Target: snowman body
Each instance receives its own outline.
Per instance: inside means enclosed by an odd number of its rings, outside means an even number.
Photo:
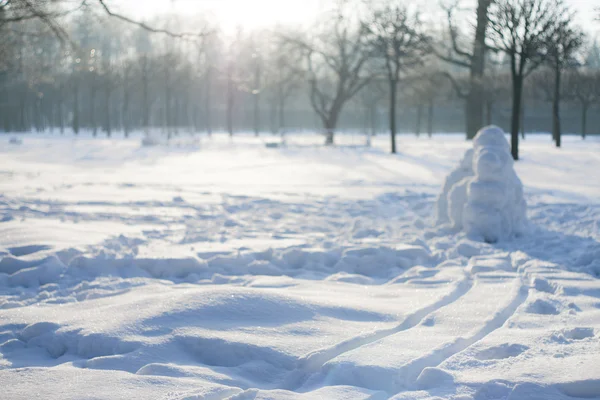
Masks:
[[[437,202],[437,211],[436,220],[438,225],[449,223],[454,224],[452,216],[458,213],[452,212],[451,201],[451,191],[457,184],[465,179],[473,176],[473,169],[472,165],[474,152],[473,149],[468,149],[457,168],[455,169],[446,177],[442,191],[438,197]],[[462,204],[460,214],[462,215]],[[455,205],[458,200],[454,200]],[[461,203],[464,204],[464,199]]]

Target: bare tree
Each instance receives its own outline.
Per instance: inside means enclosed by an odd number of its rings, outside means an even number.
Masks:
[[[261,127],[260,114],[260,103],[263,84],[263,56],[260,51],[259,46],[255,44],[252,55],[251,54],[252,62],[253,76],[251,93],[253,97],[253,123],[254,133],[258,138]]]
[[[75,1],[71,0],[2,0],[0,3],[0,26],[13,22],[19,22],[29,20],[38,20],[44,23],[60,40],[68,40],[69,36],[67,32],[63,29],[61,18],[69,15],[85,7],[95,6],[110,16],[125,22],[139,26],[141,28],[154,33],[161,33],[176,38],[189,38],[202,37],[210,33],[206,29],[199,32],[176,32],[172,30],[157,28],[114,11],[105,0],[96,0],[92,1],[84,0]]]
[[[471,51],[463,49],[459,42],[459,32],[454,22],[454,13],[458,9],[460,2],[456,0],[451,6],[446,8],[450,38],[452,47],[450,54],[446,54],[436,51],[437,56],[441,59],[457,66],[469,69],[469,81],[467,93],[461,93],[461,97],[466,98],[466,108],[465,112],[466,122],[466,133],[467,139],[472,139],[483,124],[483,102],[482,100],[484,92],[483,81],[487,48],[486,41],[489,17],[488,17],[490,6],[494,0],[477,0],[475,32]]]
[[[240,84],[239,73],[236,62],[240,52],[239,47],[241,46],[242,36],[241,28],[237,30],[236,37],[231,40],[226,57],[225,66],[225,76],[227,88],[226,91],[226,120],[227,130],[230,136],[233,136],[234,132],[233,120],[234,118],[234,109],[236,101],[238,86]]]
[[[333,145],[335,132],[340,114],[345,104],[369,82],[372,77],[365,67],[370,57],[369,45],[366,40],[366,31],[362,25],[349,16],[346,12],[347,4],[342,3],[336,10],[333,20],[329,19],[318,29],[319,33],[310,40],[306,38],[286,36],[286,42],[293,44],[305,55],[309,88],[310,102],[313,109],[321,119],[326,135],[325,145]]]
[[[97,71],[101,78],[101,83],[104,90],[104,105],[103,109],[104,113],[104,117],[103,128],[106,133],[107,137],[111,137],[112,131],[111,100],[113,96],[113,93],[116,88],[115,69],[114,64],[114,46],[112,33],[108,33],[103,39],[100,57],[101,61],[98,66]]]
[[[548,56],[548,63],[554,71],[554,87],[552,101],[552,135],[557,147],[561,147],[560,103],[561,99],[561,80],[563,72],[567,67],[572,66],[577,62],[574,59],[576,52],[582,47],[584,35],[579,29],[573,27],[572,14],[568,14],[564,13],[558,27],[554,32],[554,36],[551,40]]]
[[[301,52],[294,51],[293,44],[292,46],[285,40],[281,40],[281,37],[276,37],[272,44],[269,63],[267,72],[270,77],[272,99],[276,102],[277,120],[277,131],[283,138],[286,125],[286,107],[289,99],[293,94],[299,90],[304,79],[304,72],[302,68],[303,57]]]
[[[521,115],[521,107],[524,79],[547,59],[550,45],[562,23],[562,18],[565,8],[560,0],[496,0],[489,13],[490,40],[494,48],[505,53],[509,57],[512,82],[512,97],[511,139],[512,155],[515,160],[519,160],[519,131]]]
[[[584,64],[586,67],[591,68],[600,69],[600,47],[595,39],[591,44],[587,49]]]
[[[552,107],[554,96],[554,73],[551,68],[547,66],[543,66],[530,75],[531,77],[525,86],[529,86],[530,91],[530,95],[532,98],[545,103]],[[523,95],[523,101],[524,103],[526,95]]]
[[[124,132],[124,136],[128,137],[131,130],[131,119],[130,115],[131,101],[131,90],[132,86],[131,82],[134,65],[131,60],[124,60],[121,69],[121,73],[120,78],[122,90],[123,92],[122,97],[121,120],[121,124]]]
[[[504,72],[494,68],[488,68],[485,76],[484,77],[484,94],[483,96],[485,108],[485,125],[492,125],[494,122],[493,116],[494,114],[494,107],[498,102],[502,102],[510,98],[510,89],[511,85],[509,73]]]
[[[213,79],[215,75],[215,71],[219,56],[217,49],[220,48],[220,36],[216,34],[203,37],[199,46],[201,47],[198,51],[199,56],[203,57],[202,63],[200,61],[196,67],[204,68],[200,75],[201,75],[203,83],[204,95],[204,123],[206,132],[210,137],[212,134],[212,129],[213,120],[212,116],[213,98]]]
[[[424,30],[417,13],[412,13],[403,5],[387,3],[384,6],[374,11],[365,25],[369,40],[374,56],[382,60],[383,62],[389,85],[390,103],[389,113],[391,142],[391,152],[396,154],[396,108],[398,84],[407,71],[423,63],[423,59],[430,47],[428,37],[424,34]]]
[[[585,139],[587,134],[587,117],[589,109],[592,105],[600,102],[600,72],[596,71],[576,71],[576,70],[566,74],[564,82],[564,86],[566,90],[565,94],[568,99],[576,101],[581,106],[581,134],[583,139]]]
[[[358,104],[364,111],[364,127],[366,134],[366,145],[371,146],[372,142],[372,138],[376,133],[378,129],[378,106],[387,94],[385,89],[388,85],[387,79],[383,78],[381,79],[374,79],[358,93]]]
[[[418,137],[421,132],[421,127],[425,108],[427,112],[426,131],[429,137],[432,137],[433,132],[435,105],[437,99],[443,91],[446,81],[443,74],[433,68],[429,68],[423,72],[409,84],[409,96],[412,104],[416,106],[417,110],[417,121],[415,133]]]

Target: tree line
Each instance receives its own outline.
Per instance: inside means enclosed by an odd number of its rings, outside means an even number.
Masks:
[[[600,103],[600,57],[597,45],[578,28],[572,11],[560,0],[479,0],[474,10],[464,11],[459,0],[445,4],[443,29],[435,29],[417,3],[387,0],[364,2],[346,0],[333,3],[308,27],[272,27],[250,31],[223,32],[205,20],[201,33],[184,33],[184,27],[198,24],[198,20],[169,14],[150,22],[139,22],[114,12],[102,1],[63,4],[59,1],[29,1],[17,0],[0,2],[0,128],[6,132],[70,128],[76,135],[84,128],[110,136],[114,130],[124,131],[161,129],[168,137],[183,131],[208,133],[223,128],[232,136],[237,129],[249,128],[256,133],[267,130],[282,134],[291,125],[286,119],[295,112],[296,120],[319,120],[327,145],[333,144],[340,120],[348,110],[364,109],[364,121],[373,133],[382,107],[387,107],[387,125],[392,153],[397,151],[398,109],[415,108],[416,134],[421,132],[423,116],[427,114],[426,129],[431,134],[436,104],[462,101],[466,136],[470,140],[484,123],[492,122],[493,111],[500,104],[510,104],[510,129],[513,158],[518,159],[519,132],[523,131],[523,117],[532,98],[551,103],[552,135],[557,147],[561,145],[561,103],[577,104],[581,112],[581,134],[587,134],[588,111]]]

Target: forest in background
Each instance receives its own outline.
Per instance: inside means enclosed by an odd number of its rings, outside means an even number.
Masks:
[[[511,69],[511,48],[504,48],[500,7],[521,7],[521,15],[530,2],[532,15],[547,4],[548,12],[535,17],[549,24],[534,29],[554,30],[554,36],[536,37],[515,47],[517,64],[522,58],[529,62],[522,72],[522,98],[519,102],[518,131],[554,133],[557,146],[556,132],[600,135],[600,49],[597,42],[573,25],[572,13],[559,0],[480,0],[477,9],[464,11],[458,2],[450,2],[443,9],[448,19],[434,26],[423,19],[417,3],[393,2],[331,2],[331,8],[306,28],[273,26],[251,31],[240,28],[226,33],[199,16],[165,15],[140,25],[112,17],[97,3],[83,1],[75,9],[60,2],[40,2],[40,15],[19,19],[18,2],[0,2],[0,130],[7,132],[79,132],[84,129],[109,136],[117,131],[126,135],[135,130],[161,132],[169,137],[180,133],[245,132],[281,134],[292,131],[315,131],[324,133],[332,144],[335,131],[351,131],[369,134],[396,132],[402,133],[465,132],[472,138],[474,126],[493,123],[510,132],[515,122],[514,73]],[[202,26],[199,35],[171,34],[185,28]],[[565,15],[562,27],[550,26],[552,15]],[[556,128],[557,104],[561,104],[560,125]],[[483,11],[485,15],[484,38],[480,37]],[[537,46],[532,54],[523,54],[527,46]],[[151,32],[157,27],[168,33]]]

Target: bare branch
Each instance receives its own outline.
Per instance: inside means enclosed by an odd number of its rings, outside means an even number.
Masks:
[[[105,2],[105,0],[97,0],[107,14],[110,16],[132,24],[137,25],[142,28],[150,32],[164,34],[174,38],[201,38],[206,36],[210,34],[210,32],[186,32],[176,33],[166,29],[156,28],[150,26],[144,22],[138,21],[118,13],[113,12],[108,6]]]
[[[452,85],[457,95],[461,98],[467,98],[468,94],[468,91],[467,93],[463,92],[463,89],[459,83],[453,75],[446,71],[441,71],[443,72],[439,72],[440,76],[444,77],[448,79]]]
[[[458,30],[454,23],[453,14],[455,7],[456,9],[457,4],[446,8],[448,24],[449,33],[451,41],[453,51],[460,56],[466,58],[470,62],[474,56],[472,54],[464,50],[460,49],[458,42]]]

